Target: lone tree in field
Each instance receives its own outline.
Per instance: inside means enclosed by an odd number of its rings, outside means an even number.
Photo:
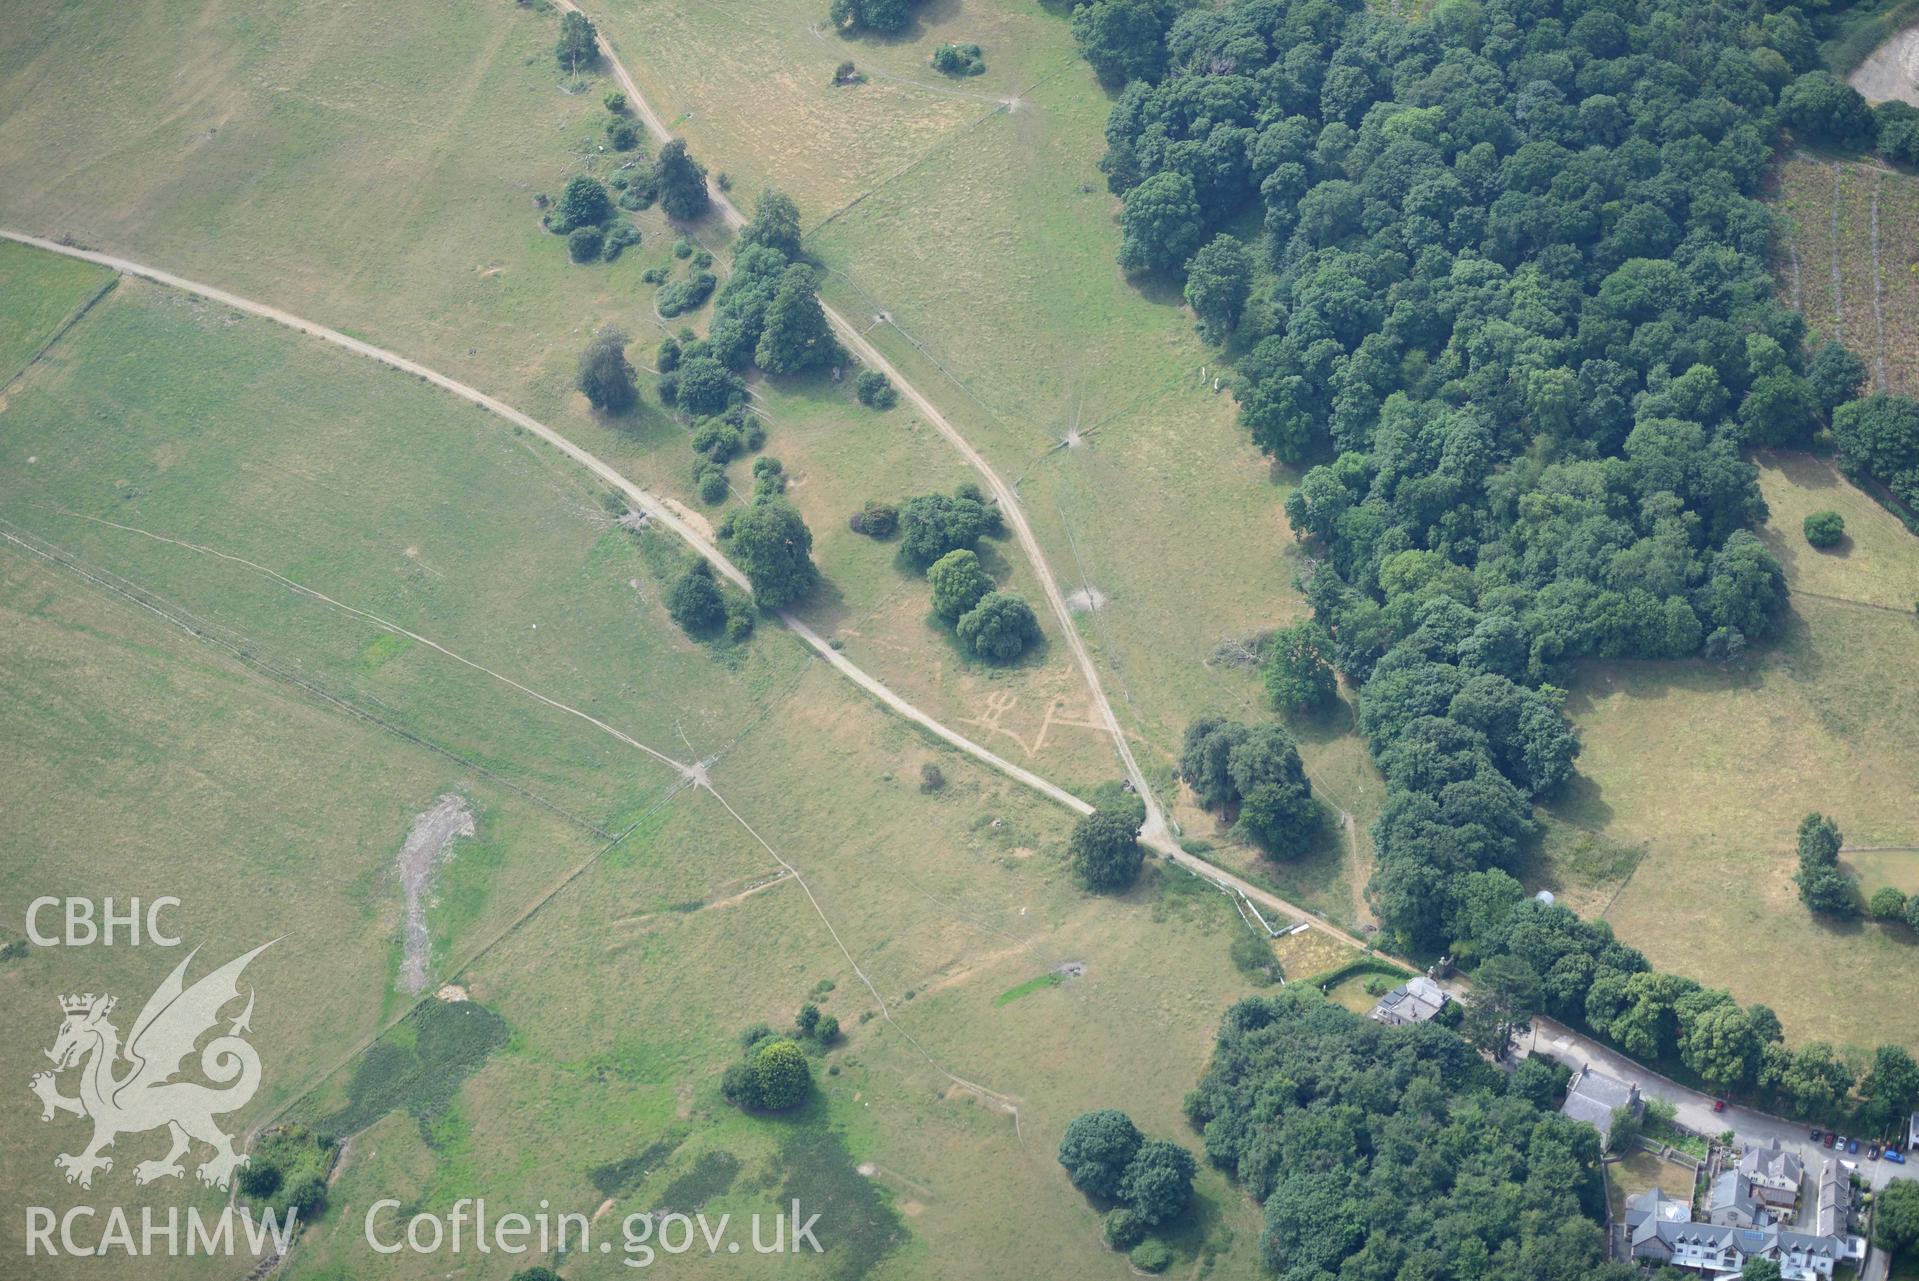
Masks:
[[[810,268],[798,263],[788,266],[766,311],[764,326],[754,354],[754,364],[769,374],[793,374],[836,362],[841,354],[817,297],[817,281]]]
[[[1817,813],[1807,815],[1800,825],[1798,835],[1799,870],[1795,878],[1803,900],[1813,912],[1840,917],[1857,916],[1859,909],[1859,894],[1855,880],[1838,869],[1838,856],[1843,843],[1842,834],[1833,821]]]
[[[768,187],[759,197],[753,217],[742,230],[738,243],[740,249],[755,245],[763,245],[778,252],[790,260],[799,259],[801,252],[801,231],[800,214],[795,201],[778,189]]]
[[[873,370],[865,370],[860,373],[855,381],[856,398],[863,405],[881,411],[892,409],[898,402],[898,393],[885,374]]]
[[[810,1071],[804,1052],[794,1041],[784,1038],[776,1038],[762,1043],[753,1055],[753,1068],[759,1090],[759,1106],[768,1110],[779,1111],[791,1108],[803,1101],[812,1085]]]
[[[1803,533],[1809,544],[1818,549],[1830,549],[1841,544],[1845,537],[1845,525],[1842,515],[1833,511],[1821,511],[1807,515],[1802,524]]]
[[[994,587],[993,581],[981,565],[975,552],[963,549],[951,552],[934,563],[928,570],[934,612],[949,623],[956,623],[960,617],[971,611]]]
[[[1062,1138],[1058,1158],[1074,1185],[1087,1194],[1105,1200],[1117,1200],[1122,1179],[1143,1141],[1143,1136],[1127,1114],[1116,1109],[1103,1109],[1082,1114],[1069,1123]]]
[[[621,414],[631,408],[636,399],[634,372],[624,355],[628,336],[612,326],[602,328],[581,355],[576,384],[594,408],[610,414]]]
[[[663,146],[655,162],[654,179],[659,205],[668,217],[682,221],[694,220],[705,214],[710,202],[706,181],[706,168],[689,155],[684,141],[675,137]]]
[[[1187,264],[1187,278],[1184,295],[1200,323],[1202,333],[1209,342],[1221,343],[1236,328],[1251,291],[1253,272],[1253,260],[1250,252],[1238,238],[1223,233],[1200,249]]]
[[[1137,841],[1137,824],[1132,816],[1096,811],[1080,819],[1070,840],[1071,869],[1081,885],[1091,892],[1117,892],[1129,888],[1137,877],[1143,861],[1143,853]]]
[[[803,597],[817,583],[818,573],[810,557],[812,535],[798,512],[786,498],[776,496],[748,507],[735,516],[730,544],[733,556],[752,584],[755,601],[768,610],[782,609]]]
[[[726,622],[725,600],[714,578],[711,566],[704,559],[695,562],[669,591],[666,603],[670,615],[683,630],[692,635],[701,636],[717,632]]]
[[[978,656],[1000,662],[1010,662],[1042,637],[1039,624],[1032,608],[1019,596],[1003,591],[989,593],[956,622],[956,634]]]
[[[560,66],[570,74],[576,74],[581,67],[590,65],[597,59],[596,28],[582,13],[570,10],[562,14],[559,37],[555,49],[556,60]]]

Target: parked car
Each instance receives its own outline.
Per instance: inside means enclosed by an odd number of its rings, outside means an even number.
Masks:
[[[1846,1144],[1846,1151],[1850,1154],[1855,1154],[1859,1152],[1859,1140],[1855,1138],[1848,1140]]]
[[[1809,1135],[1809,1139],[1814,1142],[1820,1141],[1824,1135],[1824,1131],[1819,1128],[1811,1128]]]
[[[1712,1109],[1714,1113],[1723,1113],[1726,1109],[1726,1101],[1722,1099],[1714,1099]]]
[[[1875,1142],[1868,1148],[1867,1155],[1870,1160],[1878,1160],[1881,1155],[1881,1146]]]
[[[1903,1152],[1896,1148],[1888,1148],[1884,1154],[1886,1159],[1893,1163],[1902,1165],[1906,1163],[1907,1157]]]
[[[1835,1147],[1835,1135],[1828,1133],[1823,1136],[1822,1142],[1824,1147],[1829,1149]]]

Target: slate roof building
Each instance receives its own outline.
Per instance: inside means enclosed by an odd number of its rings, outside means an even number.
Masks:
[[[1804,1172],[1803,1163],[1797,1154],[1782,1147],[1776,1136],[1769,1147],[1748,1149],[1742,1156],[1737,1171],[1747,1181],[1756,1197],[1770,1206],[1788,1208],[1796,1204]]]
[[[1716,1177],[1710,1186],[1707,1205],[1707,1219],[1713,1225],[1749,1228],[1766,1228],[1778,1221],[1772,1207],[1754,1195],[1750,1183],[1736,1170],[1726,1170]]]
[[[1750,1228],[1693,1221],[1689,1205],[1654,1188],[1628,1199],[1625,1225],[1632,1257],[1687,1269],[1712,1278],[1736,1276],[1753,1259],[1768,1259],[1778,1263],[1783,1281],[1829,1281],[1839,1263],[1863,1261],[1866,1241],[1858,1237],[1806,1233],[1772,1226]]]
[[[1853,1196],[1850,1180],[1837,1159],[1828,1159],[1819,1183],[1814,1220],[1814,1231],[1824,1235],[1839,1235],[1845,1232],[1850,1222],[1853,1205]]]
[[[1435,981],[1423,975],[1414,977],[1382,998],[1369,1015],[1374,1020],[1390,1026],[1401,1026],[1429,1021],[1447,1005],[1452,998]]]
[[[1566,1099],[1561,1108],[1562,1113],[1576,1120],[1586,1121],[1598,1130],[1603,1140],[1609,1140],[1614,1114],[1624,1108],[1635,1116],[1642,1110],[1643,1102],[1636,1086],[1597,1070],[1588,1065],[1571,1078]]]

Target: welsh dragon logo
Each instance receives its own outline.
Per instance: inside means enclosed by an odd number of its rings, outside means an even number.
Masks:
[[[172,1145],[163,1158],[138,1162],[133,1170],[140,1185],[184,1174],[180,1160],[195,1141],[211,1146],[214,1154],[195,1171],[201,1182],[224,1190],[246,1157],[234,1151],[231,1138],[214,1123],[214,1117],[240,1109],[255,1095],[261,1076],[259,1056],[241,1034],[249,1031],[255,996],[249,987],[245,1009],[198,1053],[200,1072],[213,1086],[176,1078],[204,1035],[220,1023],[220,1010],[239,997],[238,976],[271,942],[241,956],[186,987],[183,978],[197,950],[180,963],[147,1000],[122,1047],[119,1033],[109,1018],[118,1003],[109,994],[62,997],[64,1021],[47,1057],[56,1066],[31,1078],[30,1088],[43,1104],[43,1122],[63,1112],[93,1120],[93,1138],[79,1154],[59,1154],[54,1161],[69,1182],[90,1188],[95,1172],[112,1170],[113,1160],[102,1153],[120,1136],[166,1127]],[[56,1077],[74,1067],[80,1068],[79,1092],[74,1098],[59,1094]]]

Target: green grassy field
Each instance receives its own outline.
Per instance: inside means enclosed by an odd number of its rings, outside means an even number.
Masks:
[[[672,258],[673,233],[655,211],[636,217],[645,241],[612,265],[570,266],[560,242],[539,228],[533,194],[557,191],[573,172],[611,173],[618,157],[600,150],[602,76],[570,95],[551,62],[554,18],[491,6],[385,6],[362,0],[321,16],[294,6],[244,15],[212,11],[206,25],[172,23],[159,11],[135,15],[114,33],[77,35],[61,13],[11,15],[36,26],[35,38],[0,45],[0,180],[0,222],[107,246],[297,311],[432,364],[541,416],[656,490],[717,521],[694,497],[686,432],[648,396],[637,411],[611,423],[590,415],[571,385],[573,363],[588,334],[609,321],[635,335],[634,363],[646,366],[662,329],[641,273]],[[756,389],[770,425],[767,452],[786,464],[828,582],[806,615],[861,663],[948,722],[1082,790],[1119,773],[1111,747],[1091,725],[1085,693],[1058,640],[1008,671],[971,660],[927,616],[925,583],[895,563],[895,546],[852,535],[845,521],[864,501],[950,488],[970,473],[905,410],[878,416],[854,403],[849,386],[816,380],[771,380]],[[164,103],[171,119],[205,124],[198,133],[158,127],[125,155],[94,159],[110,110],[140,115],[139,100]],[[68,72],[68,60],[120,38],[142,46],[104,93]],[[993,566],[1004,584],[1037,599],[1029,568],[1003,553]],[[36,176],[44,148],[65,141],[76,161],[51,183]],[[746,462],[732,466],[735,489],[751,492]],[[182,78],[172,68],[191,62],[220,70]],[[264,177],[251,160],[275,157]]]
[[[672,1202],[666,1191],[714,1151],[736,1159],[740,1174],[708,1212],[763,1213],[790,1188],[810,1209],[821,1196],[836,1208],[822,1224],[826,1274],[867,1276],[856,1261],[893,1237],[872,1275],[1106,1275],[1113,1260],[1097,1243],[1095,1215],[1061,1178],[1053,1154],[1065,1122],[1087,1108],[1121,1101],[1149,1129],[1190,1140],[1177,1111],[1191,1063],[1203,1055],[1223,998],[1242,989],[1227,957],[1231,905],[1180,873],[1161,873],[1121,901],[1083,899],[1061,878],[1057,812],[968,766],[948,764],[949,788],[925,797],[904,763],[926,750],[916,734],[842,695],[830,674],[812,668],[778,718],[754,731],[713,778],[722,795],[805,877],[819,913],[753,837],[704,794],[675,800],[669,827],[588,873],[461,979],[473,996],[504,1017],[513,1037],[431,1125],[394,1116],[351,1145],[337,1195],[358,1206],[377,1191],[432,1205],[483,1189],[501,1204],[546,1198],[613,1224],[631,1212]],[[747,1118],[718,1098],[718,1073],[737,1056],[736,1033],[755,1022],[785,1025],[800,1002],[826,987],[819,1003],[842,1021],[844,1043],[815,1060],[816,1098],[797,1118]],[[1253,1245],[1254,1212],[1214,1174],[1202,1179],[1204,1236],[1231,1257]],[[294,1276],[350,1276],[360,1224],[326,1221]],[[666,1147],[630,1189],[595,1184],[596,1169]],[[1002,1004],[1008,988],[1071,960],[1085,973]],[[1090,1049],[1145,1024],[1157,1034],[1095,1063]],[[577,1276],[620,1276],[617,1261],[580,1258]],[[445,1263],[400,1259],[398,1275],[437,1275]],[[323,1115],[346,1098],[340,1078],[311,1105]],[[1013,1100],[1020,1118],[960,1083],[955,1076]],[[738,1276],[738,1269],[687,1259],[695,1272]],[[859,762],[820,780],[813,761]]]
[[[1763,533],[1786,567],[1794,594],[1783,637],[1729,671],[1701,663],[1593,663],[1584,665],[1567,706],[1585,743],[1572,793],[1553,808],[1555,818],[1616,845],[1647,850],[1642,861],[1618,863],[1631,876],[1588,888],[1587,910],[1611,900],[1605,919],[1658,965],[1776,1008],[1791,1039],[1822,1039],[1867,1050],[1884,1041],[1919,1044],[1919,1023],[1901,997],[1919,974],[1919,953],[1908,931],[1871,924],[1835,925],[1813,920],[1792,886],[1794,828],[1813,809],[1834,817],[1854,846],[1919,845],[1910,799],[1919,783],[1909,730],[1919,713],[1919,622],[1899,585],[1919,571],[1919,547],[1890,516],[1820,463],[1795,457],[1762,464],[1762,485],[1774,515]],[[1819,553],[1804,545],[1799,513],[1828,505],[1845,511],[1853,542],[1842,554]],[[1763,957],[1794,956],[1790,966],[1766,965]]]
[[[1191,1143],[1178,1104],[1226,1003],[1245,988],[1227,956],[1237,921],[1227,900],[1182,874],[1155,874],[1124,900],[1086,900],[1062,875],[1067,815],[883,715],[769,624],[737,662],[719,664],[664,620],[654,567],[680,553],[624,531],[571,464],[448,396],[280,329],[128,280],[64,337],[8,398],[1,435],[8,737],[33,764],[8,779],[7,882],[16,892],[56,875],[187,900],[195,941],[233,952],[293,916],[297,928],[257,969],[263,1005],[298,975],[317,995],[285,1001],[260,1046],[281,1071],[240,1120],[256,1125],[286,1106],[321,1125],[395,1109],[349,1142],[333,1204],[363,1205],[368,1193],[601,1198],[592,1172],[667,1144],[660,1175],[617,1193],[629,1209],[720,1185],[730,1157],[739,1170],[714,1203],[763,1209],[794,1180],[855,1221],[825,1271],[920,1276],[929,1258],[964,1258],[963,1273],[1105,1274],[1094,1214],[1060,1177],[1051,1150],[1076,1112],[1117,1102],[1154,1130]],[[394,863],[411,817],[451,790],[466,795],[479,820],[431,899],[429,990],[450,975],[504,1023],[494,1056],[388,1094],[383,1055],[417,1053],[413,1018],[361,1049],[410,1004],[394,992],[400,895]],[[717,1078],[740,1026],[782,1021],[825,978],[848,1034],[815,1104],[797,1123],[745,1119],[717,1100]],[[804,875],[819,909],[712,796],[667,792],[671,771],[537,693],[674,754],[709,756],[720,793]],[[1246,1251],[1257,1238],[1252,1208],[1211,1174],[1184,1253]],[[295,1275],[356,1276],[365,1263],[357,1219],[337,1211],[295,1256]],[[0,974],[21,1023],[74,977],[71,962],[35,949]],[[24,1127],[0,1144],[7,1186],[61,1198],[42,1132]],[[995,995],[1072,960],[1082,976],[1001,1008]],[[97,979],[146,991],[165,957],[144,953]],[[1018,1100],[1021,1121],[955,1084],[948,1071]],[[859,1022],[878,1003],[847,962],[849,953],[898,1022]],[[5,1059],[24,1078],[37,1040],[21,1040]],[[922,794],[920,764],[939,763],[948,785]],[[1140,1025],[1157,1029],[1149,1046],[1114,1044]]]
[[[0,394],[47,342],[114,277],[110,271],[79,261],[42,253],[10,242],[0,242],[0,296],[8,300],[0,312],[0,381]]]

